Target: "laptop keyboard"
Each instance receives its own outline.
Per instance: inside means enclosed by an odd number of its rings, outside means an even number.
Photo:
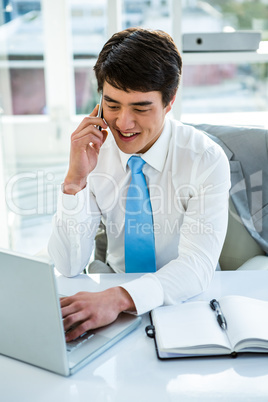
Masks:
[[[95,336],[93,335],[95,334],[86,332],[82,335],[74,340],[66,343],[67,352],[69,353],[75,350],[81,346],[83,344]]]

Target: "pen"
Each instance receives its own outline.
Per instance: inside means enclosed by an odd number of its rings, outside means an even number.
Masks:
[[[211,309],[215,311],[217,318],[217,320],[221,328],[225,330],[227,329],[227,323],[225,318],[221,310],[219,302],[215,299],[213,299],[210,301],[210,305]]]

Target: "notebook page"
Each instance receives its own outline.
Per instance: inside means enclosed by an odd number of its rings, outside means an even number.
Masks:
[[[215,314],[211,309],[208,302],[197,301],[199,302],[189,302],[174,306],[159,307],[153,311],[153,320],[156,330],[157,338],[160,349],[174,349],[180,347],[191,347],[209,345],[221,345],[227,348],[231,348],[229,342],[224,330],[221,329],[217,321]]]
[[[231,344],[235,345],[239,342],[246,339],[263,339],[267,341],[267,348],[268,346],[268,302],[241,296],[227,296],[220,299],[220,305],[224,315],[225,315],[227,322],[228,334]]]

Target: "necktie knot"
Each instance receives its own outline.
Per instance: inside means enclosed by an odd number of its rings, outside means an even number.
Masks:
[[[137,156],[132,156],[128,161],[128,166],[130,167],[132,174],[136,174],[141,172],[142,170],[142,168],[145,163],[145,162],[141,157]]]

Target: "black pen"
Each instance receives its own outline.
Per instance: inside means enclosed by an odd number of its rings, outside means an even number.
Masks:
[[[221,310],[219,302],[215,299],[213,299],[210,301],[210,305],[211,309],[215,311],[217,318],[217,320],[221,328],[225,330],[227,329],[227,323],[225,318]]]

